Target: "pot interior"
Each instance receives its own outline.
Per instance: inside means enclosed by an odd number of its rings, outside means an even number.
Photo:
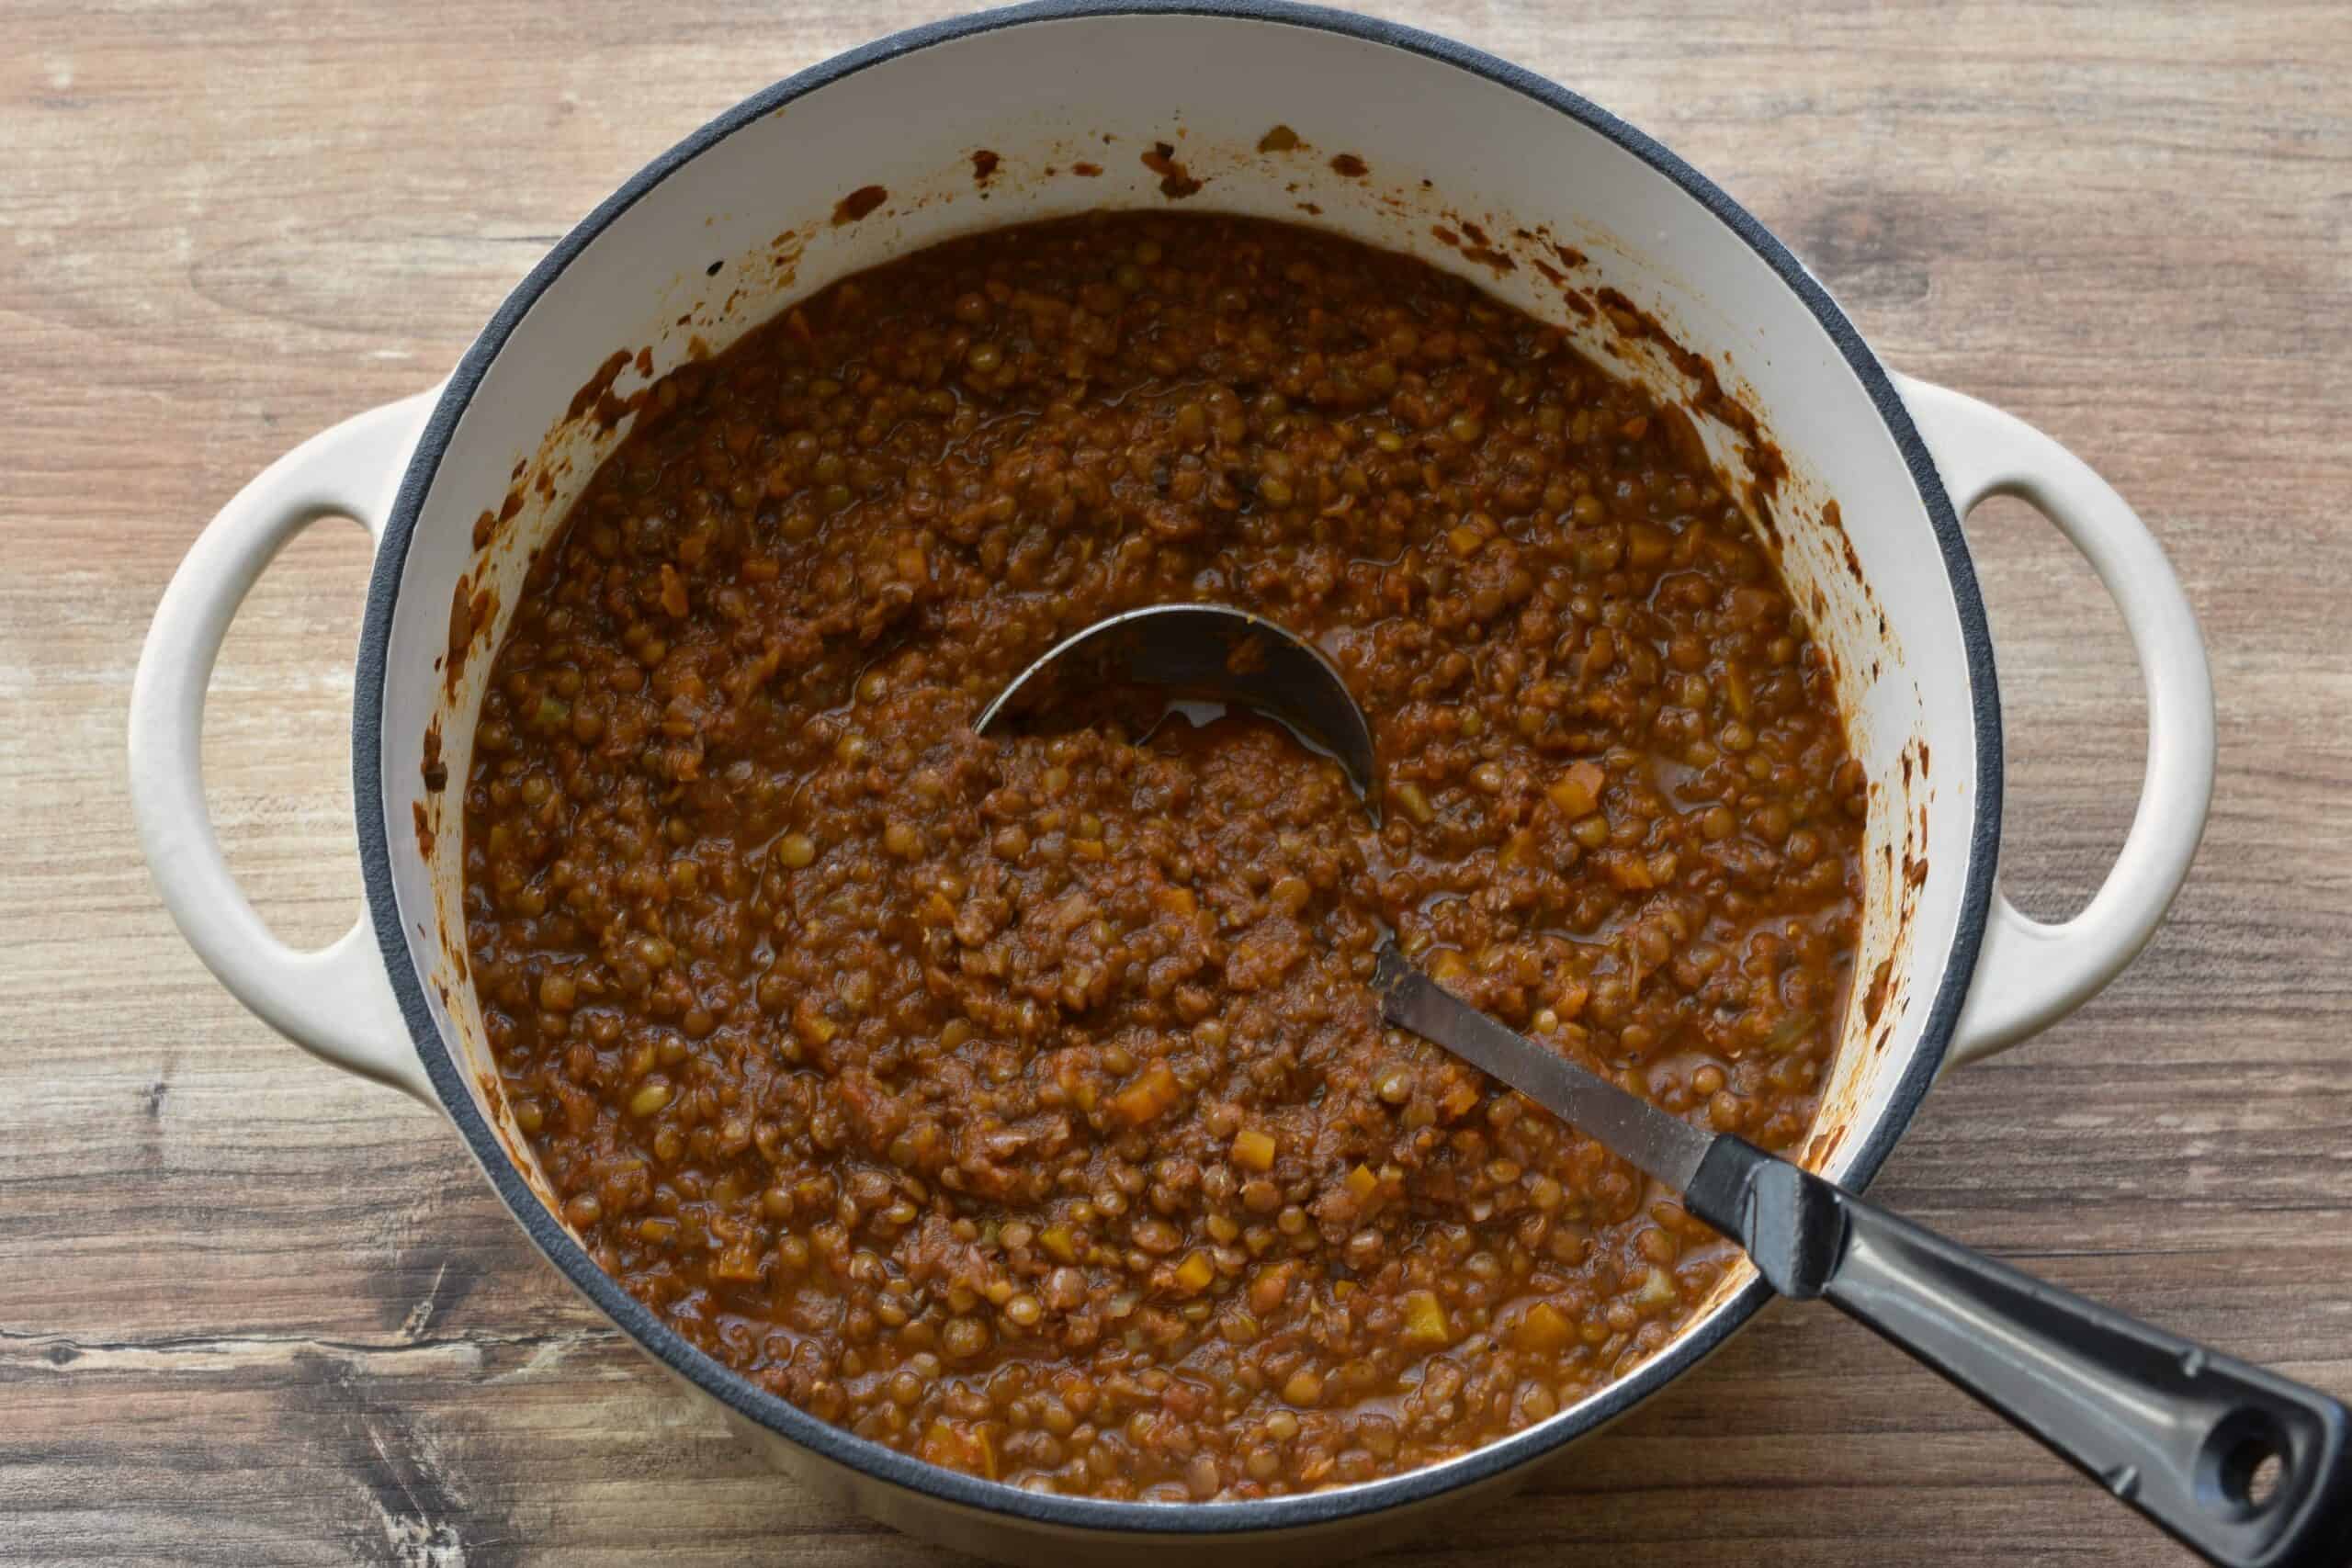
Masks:
[[[427,483],[396,580],[377,767],[401,924],[441,1039],[481,1109],[550,1210],[555,1207],[503,1104],[463,958],[461,803],[481,687],[532,556],[629,424],[628,396],[691,356],[714,351],[833,279],[963,231],[1100,209],[1180,207],[1303,221],[1417,255],[1566,331],[1595,363],[1688,405],[1712,456],[1780,551],[1784,575],[1834,661],[1854,748],[1871,778],[1866,911],[1844,1038],[1807,1161],[1835,1178],[1869,1174],[1942,1049],[1926,1032],[1939,993],[1946,1026],[1960,994],[1945,971],[1962,918],[1978,770],[1975,691],[1946,553],[1894,429],[1909,430],[1867,350],[1840,338],[1769,256],[1771,242],[1662,152],[1589,108],[1579,119],[1510,84],[1404,44],[1272,19],[1161,13],[1037,19],[851,56],[706,130],[605,206],[519,290],[452,385],[462,410]],[[1727,1276],[1683,1338],[1727,1310],[1746,1270]],[[429,789],[422,766],[430,736],[449,783]]]

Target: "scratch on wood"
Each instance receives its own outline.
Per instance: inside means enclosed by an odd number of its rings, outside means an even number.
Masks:
[[[84,1341],[66,1335],[0,1329],[0,1378],[18,1370],[74,1368],[78,1376],[112,1372],[200,1374],[244,1367],[256,1361],[280,1365],[305,1357],[326,1357],[368,1363],[381,1358],[439,1358],[466,1371],[479,1371],[486,1358],[502,1350],[526,1349],[532,1353],[522,1371],[546,1367],[576,1348],[626,1343],[616,1329],[581,1329],[545,1334],[471,1333],[437,1338],[351,1341],[297,1336],[187,1336],[141,1340]]]
[[[446,1258],[436,1270],[432,1284],[402,1322],[401,1333],[403,1339],[413,1342],[422,1339],[434,1316],[438,1293],[449,1269],[449,1261]]]

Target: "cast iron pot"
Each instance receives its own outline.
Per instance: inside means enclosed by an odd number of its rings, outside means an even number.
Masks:
[[[462,958],[460,802],[483,680],[531,556],[627,427],[629,393],[842,275],[968,229],[1102,208],[1216,209],[1310,222],[1421,256],[1566,329],[1601,364],[1690,407],[1713,457],[1750,500],[1836,668],[1855,747],[1872,780],[1858,989],[1807,1163],[1853,1189],[1868,1184],[1939,1072],[2006,1048],[2098,992],[2145,942],[2189,866],[2209,804],[2214,745],[2210,680],[2195,619],[2157,545],[2121,498],[2052,439],[1978,401],[1888,372],[1820,284],[1753,217],[1666,148],[1566,90],[1454,42],[1352,15],[1254,0],[1157,8],[1061,1],[971,16],[895,36],[802,73],[741,103],[628,179],[531,270],[440,388],[360,415],[303,444],[249,484],[199,536],[158,608],[134,685],[130,752],[140,834],[166,903],[205,964],[259,1016],[322,1058],[409,1093],[446,1115],[532,1241],[591,1303],[797,1477],[916,1533],[1001,1558],[1061,1563],[1213,1553],[1224,1559],[1340,1555],[1493,1492],[1690,1370],[1754,1313],[1769,1293],[1744,1268],[1726,1279],[1677,1339],[1627,1377],[1524,1431],[1440,1465],[1325,1493],[1249,1503],[1168,1506],[1042,1495],[936,1468],[814,1419],[690,1347],[600,1271],[567,1228],[503,1105]],[[345,939],[320,952],[291,951],[262,925],[228,874],[204,807],[198,748],[207,680],[230,619],[277,548],[325,514],[358,517],[379,541],[357,658],[352,766],[368,911]],[[2120,609],[2147,679],[2149,760],[2132,829],[2101,892],[2063,925],[2030,920],[1997,890],[2003,744],[1991,644],[1961,517],[1993,493],[2022,495],[2086,555]]]

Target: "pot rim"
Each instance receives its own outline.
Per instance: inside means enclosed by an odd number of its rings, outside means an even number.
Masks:
[[[1551,80],[1450,39],[1385,20],[1287,0],[1035,0],[907,28],[833,57],[748,96],[639,169],[568,232],[506,298],[453,371],[403,476],[371,572],[357,662],[353,727],[355,805],[367,900],[391,987],[435,1093],[507,1207],[548,1260],[644,1350],[734,1414],[835,1464],[934,1500],[1029,1524],[1091,1534],[1132,1531],[1157,1537],[1222,1536],[1327,1525],[1435,1498],[1527,1466],[1623,1416],[1716,1349],[1770,1298],[1770,1287],[1755,1278],[1703,1324],[1561,1416],[1446,1461],[1382,1479],[1306,1495],[1238,1502],[1167,1505],[1036,1493],[931,1464],[827,1423],[754,1384],[683,1338],[597,1266],[531,1190],[469,1092],[465,1075],[434,1021],[404,938],[391,869],[382,719],[394,605],[413,535],[449,441],[482,378],[537,299],[612,223],[650,190],[729,135],[804,95],[902,55],[1004,28],[1079,18],[1171,15],[1280,24],[1397,48],[1520,93],[1591,130],[1676,184],[1758,254],[1816,320],[1859,379],[1900,450],[1934,531],[1960,622],[1970,684],[1976,752],[1975,805],[1956,928],[1920,1039],[1877,1121],[1859,1142],[1844,1184],[1862,1191],[1913,1117],[1941,1065],[1969,987],[1987,919],[2002,813],[2002,734],[1989,629],[1972,559],[1939,471],[1886,370],[1839,306],[1777,237],[1722,189],[1651,137]]]

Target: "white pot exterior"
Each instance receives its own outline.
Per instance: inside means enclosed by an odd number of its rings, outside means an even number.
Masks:
[[[1632,342],[1564,297],[1614,289],[1707,360],[1785,452],[1791,474],[1769,498],[1789,582],[1836,660],[1854,746],[1873,781],[1858,992],[1809,1162],[1851,1185],[1868,1180],[1954,1044],[1984,1053],[2074,1006],[2122,966],[2160,916],[2193,851],[2211,773],[2211,701],[2194,624],[2155,547],[2119,499],[2045,439],[1960,397],[1890,378],[1817,285],[1744,212],[1657,145],[1562,91],[1453,44],[1338,14],[1249,6],[1134,14],[1060,6],[988,14],[884,41],[775,87],[673,150],[586,220],[515,292],[441,393],[392,420],[417,447],[395,502],[386,500],[385,410],[340,504],[382,525],[361,656],[354,769],[378,954],[358,936],[319,956],[251,949],[252,932],[199,935],[209,907],[238,900],[176,770],[220,629],[308,497],[294,457],[237,500],[199,547],[235,563],[186,570],[158,615],[133,712],[133,771],[144,840],[175,914],[230,987],[297,1040],[440,1104],[548,1258],[647,1348],[802,1475],[897,1523],[998,1556],[1131,1561],[1140,1550],[1290,1552],[1308,1532],[1333,1552],[1394,1538],[1404,1512],[1459,1502],[1619,1414],[1715,1346],[1764,1296],[1744,1271],[1670,1348],[1630,1378],[1500,1445],[1403,1478],[1278,1503],[1170,1508],[1039,1498],[938,1471],[820,1426],[685,1347],[597,1270],[553,1215],[503,1110],[462,959],[460,806],[481,687],[530,558],[622,433],[564,414],[615,350],[645,351],[655,377],[844,275],[970,229],[1103,208],[1170,206],[1143,154],[1162,141],[1203,187],[1177,207],[1315,222],[1467,275],[1510,303],[1568,328],[1597,362],[1681,399],[1691,386],[1651,341]],[[2151,672],[2152,780],[2102,919],[2037,928],[1995,899],[2000,730],[1982,607],[1939,461],[1963,507],[1996,488],[2028,492],[2083,545],[2116,592]],[[1431,232],[1469,220],[1518,263],[1498,276]],[[496,606],[447,681],[453,596]],[[1986,923],[2014,967],[1968,1002]],[[837,202],[870,184],[888,197],[861,220],[833,222]],[[514,490],[521,506],[479,553],[474,527]],[[200,654],[193,695],[166,665],[182,645]],[[428,790],[420,764],[430,729],[449,784]],[[1274,125],[1291,126],[1312,150],[1257,152]],[[1736,478],[1742,457],[1726,430],[1700,426]],[[302,450],[332,471],[335,432]],[[998,153],[995,176],[978,184],[971,153]],[[612,387],[622,397],[648,379],[632,365]],[[1337,172],[1336,154],[1360,157],[1368,175]]]

